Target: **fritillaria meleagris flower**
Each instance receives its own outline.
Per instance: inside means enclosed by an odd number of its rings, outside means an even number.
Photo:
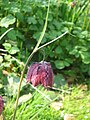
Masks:
[[[53,80],[54,76],[53,71],[49,62],[42,61],[40,62],[36,62],[31,65],[28,70],[27,74],[27,78],[26,79],[27,83],[31,82],[34,86],[36,86],[40,84],[41,84],[45,87],[49,87],[48,86],[52,87],[53,83]]]
[[[0,116],[3,110],[4,105],[4,101],[2,97],[1,95],[0,98]]]

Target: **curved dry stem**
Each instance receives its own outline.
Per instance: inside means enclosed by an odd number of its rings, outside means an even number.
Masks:
[[[32,53],[29,57],[26,63],[22,72],[19,85],[17,97],[16,102],[15,110],[14,111],[13,120],[15,120],[16,113],[18,104],[18,102],[20,94],[20,90],[22,82],[24,75],[26,69],[28,64],[32,57],[34,53],[33,51]]]
[[[52,43],[62,37],[69,32],[67,31],[58,37],[43,45],[39,47],[35,50],[35,48],[29,57],[25,65],[21,75],[20,82],[18,90],[18,93],[16,101],[16,105],[14,113],[13,120],[15,120],[16,112],[18,104],[18,102],[20,94],[20,90],[22,82],[24,75],[26,69],[29,62],[35,53],[36,52],[40,49]]]
[[[54,42],[62,37],[66,34],[70,32],[67,31],[66,32],[54,39],[49,42],[48,42],[45,44],[39,47],[38,47],[37,51],[38,50]]]
[[[9,29],[4,33],[0,36],[0,40],[10,31],[14,28],[11,28]]]
[[[48,8],[46,18],[45,24],[41,35],[37,44],[36,45],[36,46],[28,58],[25,64],[23,71],[22,71],[19,85],[18,90],[16,102],[15,106],[16,104],[15,108],[13,118],[12,120],[15,120],[16,113],[18,105],[18,102],[20,94],[20,90],[22,82],[24,75],[26,69],[28,64],[35,53],[40,49],[46,46],[47,45],[48,45],[62,37],[66,34],[68,33],[68,31],[64,33],[58,37],[51,41],[45,44],[40,47],[39,46],[41,42],[41,41],[43,38],[46,30],[48,17],[49,9],[49,5],[48,3]],[[49,2],[50,2],[50,1],[49,0]]]
[[[36,51],[37,51],[38,47],[40,44],[44,36],[46,30],[48,18],[49,11],[49,3],[48,5],[48,6],[46,18],[44,27],[42,31],[42,33],[33,51],[30,55],[28,59],[27,60],[21,75],[20,82],[17,95],[16,104],[14,112],[13,119],[11,120],[15,120],[16,113],[18,105],[18,102],[20,94],[20,90],[22,82],[24,75],[26,69],[28,64]],[[50,4],[50,0],[49,1]]]
[[[30,84],[32,88],[33,88],[44,97],[48,100],[51,101],[52,101],[48,96],[43,93],[37,88],[35,87],[31,84]]]

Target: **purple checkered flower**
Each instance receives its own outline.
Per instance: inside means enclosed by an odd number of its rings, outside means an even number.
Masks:
[[[0,98],[0,116],[2,113],[4,105],[4,101],[1,95]]]
[[[54,76],[53,71],[49,62],[43,61],[39,62],[36,62],[31,65],[28,70],[27,74],[27,78],[26,79],[27,83],[31,82],[34,86],[36,86],[40,84],[41,84],[45,87],[49,87],[48,86],[52,87],[53,85],[53,80]]]

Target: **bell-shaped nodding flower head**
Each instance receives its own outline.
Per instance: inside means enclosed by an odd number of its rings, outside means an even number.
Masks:
[[[0,98],[0,116],[2,113],[4,105],[4,101],[1,95]]]
[[[53,82],[54,76],[53,71],[49,62],[42,61],[40,62],[36,62],[31,65],[28,70],[27,74],[27,78],[26,79],[27,83],[31,82],[34,86],[36,86],[40,84],[42,84],[45,88],[49,86],[52,87],[53,86]]]

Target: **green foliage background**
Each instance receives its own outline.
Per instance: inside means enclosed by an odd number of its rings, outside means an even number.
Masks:
[[[90,5],[89,0],[77,0],[76,3],[71,0],[51,0],[50,7],[49,17],[48,22],[48,26],[43,40],[41,44],[43,44],[55,38],[60,35],[64,32],[68,30],[73,36],[69,34],[64,36],[63,38],[44,48],[45,52],[45,59],[46,61],[50,61],[54,70],[55,76],[56,74],[55,78],[62,79],[62,77],[67,80],[69,76],[70,81],[85,80],[90,77],[90,25],[89,27],[90,21],[90,10],[89,12]],[[0,68],[1,70],[5,70],[11,73],[16,73],[20,74],[23,68],[23,64],[27,61],[26,60],[33,49],[41,33],[42,29],[44,25],[47,8],[48,2],[47,0],[13,0],[15,1],[7,0],[1,0],[0,3],[0,34],[3,34],[8,28],[13,27],[14,29],[9,32],[0,42]],[[38,51],[34,56],[31,62],[37,61],[41,61],[42,59],[42,51]],[[0,73],[3,79],[2,73],[1,71]]]
[[[41,85],[36,88],[46,95],[44,97],[39,93],[36,90],[32,89],[30,85],[26,85],[26,72],[23,80],[20,93],[21,102],[18,107],[16,117],[17,120],[31,119],[46,120],[63,120],[65,114],[68,113],[73,114],[77,120],[81,120],[90,119],[90,108],[89,110],[90,104],[89,105],[90,97],[89,91],[90,87],[90,0],[79,0],[75,1],[69,0],[51,0],[50,4],[50,8],[48,22],[47,30],[43,39],[41,45],[48,42],[57,37],[68,30],[70,34],[65,35],[65,36],[35,53],[30,63],[37,61],[41,61],[43,58],[43,53],[45,50],[45,61],[51,62],[53,70],[55,75],[54,80],[54,87],[59,89],[61,91],[51,91],[44,89]],[[48,4],[48,0],[0,0],[0,37],[7,30],[10,28],[15,28],[0,40],[0,95],[2,95],[5,102],[5,107],[3,113],[6,120],[11,120],[13,115],[16,96],[17,91],[20,79],[20,76],[23,69],[25,63],[28,57],[34,48],[41,33],[44,25]],[[51,101],[49,101],[45,98],[49,96],[52,101],[61,102],[64,104],[58,111],[54,110],[50,105]],[[68,88],[66,84],[70,85],[70,83],[82,83],[83,81],[89,85],[81,85],[80,87],[74,88],[74,86]]]

